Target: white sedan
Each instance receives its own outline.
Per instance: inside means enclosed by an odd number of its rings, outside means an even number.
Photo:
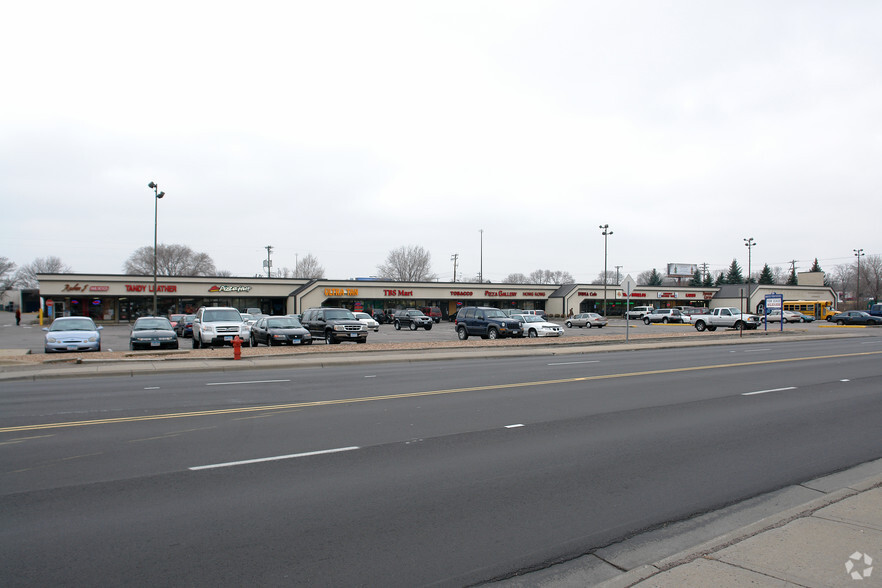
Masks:
[[[375,320],[368,314],[364,312],[353,312],[355,318],[365,325],[368,330],[372,330],[377,333],[379,329],[379,323]]]
[[[542,337],[558,337],[564,335],[564,329],[559,325],[547,321],[539,315],[526,315],[520,314],[511,316],[522,323],[524,335],[531,338]]]

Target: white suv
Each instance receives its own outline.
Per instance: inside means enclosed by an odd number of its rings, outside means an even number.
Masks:
[[[250,346],[250,327],[243,321],[238,309],[230,307],[200,307],[193,322],[193,348],[196,349],[217,344],[232,344],[234,338],[238,335],[244,345]]]

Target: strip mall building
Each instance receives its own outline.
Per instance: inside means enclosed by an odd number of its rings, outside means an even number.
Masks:
[[[623,315],[627,301],[625,293],[619,286],[591,284],[499,284],[451,282],[396,282],[365,280],[316,280],[275,278],[193,277],[174,277],[160,276],[157,281],[156,294],[158,314],[192,313],[201,306],[231,306],[239,309],[256,308],[267,314],[301,313],[309,307],[332,306],[366,311],[414,307],[438,306],[445,317],[465,305],[491,306],[500,308],[541,309],[553,316],[565,316],[571,312],[602,312],[606,299],[607,315]],[[50,316],[89,316],[103,322],[128,322],[153,313],[153,276],[90,274],[39,274],[40,293],[46,313]],[[721,288],[701,288],[658,286],[639,286],[631,295],[630,306],[652,306],[660,308],[679,306],[738,306],[739,299],[732,297],[733,286]],[[754,310],[765,294],[782,293],[786,300],[837,300],[834,291],[823,285],[823,274],[806,272],[799,274],[800,286],[752,286],[750,307]]]

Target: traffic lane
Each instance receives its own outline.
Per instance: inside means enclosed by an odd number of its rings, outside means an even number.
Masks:
[[[538,366],[518,372],[513,363],[509,380],[477,386],[431,387],[421,380],[418,388],[411,369],[395,383],[360,377],[370,383],[357,394],[309,395],[288,396],[278,383],[263,385],[259,382],[220,389],[232,391],[224,405],[217,401],[202,410],[130,412],[129,416],[110,415],[99,419],[79,418],[67,421],[74,426],[57,428],[58,421],[29,421],[33,427],[0,433],[0,442],[8,445],[3,453],[4,489],[9,492],[130,477],[180,470],[199,462],[207,463],[235,461],[354,445],[367,446],[472,432],[515,424],[563,420],[579,415],[587,416],[693,403],[771,390],[798,390],[797,402],[827,401],[830,395],[848,397],[855,389],[841,380],[877,380],[881,377],[879,362],[871,356],[860,355],[815,362],[800,370],[790,370],[790,362],[775,363],[721,364],[712,369],[675,369],[610,372],[594,365],[580,366],[585,371],[565,379],[550,369],[541,378]],[[433,363],[430,382],[451,384],[443,379],[453,371]],[[820,383],[832,387],[817,398],[804,392]],[[485,372],[492,362],[482,362],[469,368]],[[339,381],[359,377],[353,367]]]
[[[0,506],[11,515],[0,536],[13,579],[24,572],[41,584],[75,578],[79,583],[130,581],[135,572],[145,582],[235,584],[245,578],[260,583],[326,583],[330,585],[464,585],[589,551],[635,532],[879,457],[881,440],[878,380],[858,395],[828,403],[792,403],[803,394],[724,399],[534,423],[374,446],[337,454],[171,474],[1,498]]]

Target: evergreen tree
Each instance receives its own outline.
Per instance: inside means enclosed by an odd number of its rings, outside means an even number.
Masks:
[[[786,285],[793,286],[797,286],[798,284],[798,280],[797,273],[795,267],[794,265],[787,281]]]
[[[820,266],[817,258],[815,258],[812,266],[810,270],[812,272],[821,272],[823,271]]]
[[[647,285],[652,286],[661,286],[663,281],[661,276],[654,267],[649,277]]]
[[[739,284],[744,282],[742,271],[736,259],[733,259],[725,279],[725,283],[732,284]]]
[[[759,284],[766,285],[771,285],[775,284],[774,277],[771,269],[769,265],[765,264],[760,275],[759,280]]]
[[[715,286],[717,286],[718,287],[727,283],[724,276],[723,272],[720,272],[715,282]]]
[[[696,269],[693,275],[688,284],[688,286],[693,287],[700,287],[702,283],[702,276],[700,270]]]
[[[706,275],[702,284],[703,287],[707,287],[709,288],[714,286],[714,282],[713,277],[709,271]]]

